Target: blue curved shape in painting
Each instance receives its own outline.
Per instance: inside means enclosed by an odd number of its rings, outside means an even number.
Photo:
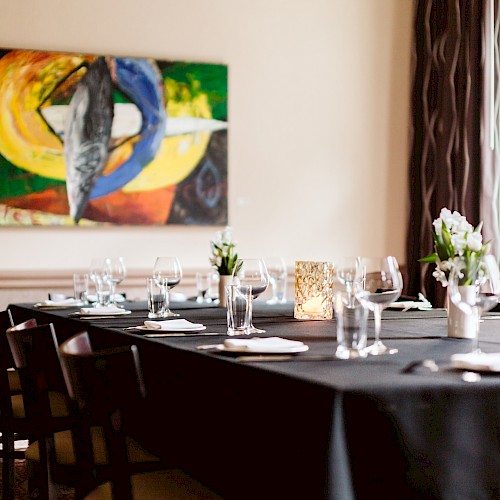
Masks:
[[[136,177],[148,163],[152,161],[157,153],[165,134],[167,116],[163,96],[163,86],[158,68],[146,59],[122,58],[115,58],[113,62],[115,73],[115,82],[117,86],[138,108],[142,115],[142,128],[140,134],[140,139],[134,145],[132,154],[119,168],[107,175],[101,176],[96,182],[90,198],[97,198],[119,189]]]

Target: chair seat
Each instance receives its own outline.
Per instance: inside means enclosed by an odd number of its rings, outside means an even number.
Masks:
[[[20,378],[19,375],[18,371],[11,369],[7,370],[7,371],[10,389],[13,393],[22,391]]]
[[[57,463],[64,466],[76,465],[76,459],[71,431],[61,431],[54,433],[54,443]],[[127,438],[126,440],[129,463],[139,463],[158,462],[159,458],[145,450],[138,442],[131,438]],[[107,465],[108,459],[102,427],[93,427],[91,431],[92,437],[92,444],[94,453],[95,463],[99,465]],[[26,451],[26,459],[39,462],[39,449],[38,442],[34,441]]]
[[[53,417],[69,417],[69,411],[67,399],[65,395],[57,391],[49,391],[49,400],[51,413]],[[26,418],[23,396],[20,394],[15,394],[11,396],[13,417],[16,419],[22,419]]]
[[[134,474],[131,478],[133,496],[134,500],[168,500],[221,500],[221,497],[202,484],[179,469],[168,470]],[[113,500],[112,492],[110,483],[104,483],[87,495],[84,500]]]

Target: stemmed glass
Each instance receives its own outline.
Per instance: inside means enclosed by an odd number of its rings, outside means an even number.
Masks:
[[[232,276],[233,284],[242,285],[252,285],[252,302],[255,299],[267,289],[270,279],[264,260],[260,258],[252,258],[248,259],[239,259],[236,261]],[[250,327],[248,333],[265,333],[265,330],[254,327],[252,320],[252,313],[251,311],[250,320]]]
[[[123,257],[107,257],[104,264],[107,276],[111,284],[111,293],[110,291],[111,299],[110,304],[117,307],[122,307],[117,304],[116,299],[116,288],[118,284],[122,282],[125,278],[127,273],[125,263]]]
[[[284,259],[280,257],[269,257],[264,259],[265,264],[267,268],[272,291],[272,297],[265,302],[268,304],[281,304],[286,302],[286,288],[287,268]]]
[[[358,285],[363,286],[364,278],[360,268],[361,257],[346,256],[336,259],[334,264],[336,276],[339,281],[345,288],[347,296],[350,298],[350,303],[354,303],[354,297],[355,287]]]
[[[455,265],[452,269],[448,281],[448,291],[449,297],[454,304],[469,317],[473,317],[476,328],[476,333],[473,339],[473,346],[471,354],[481,354],[482,352],[479,346],[480,319],[482,314],[494,308],[498,303],[500,295],[500,274],[498,264],[493,255],[487,255],[482,257],[479,261],[467,264],[463,258],[455,260]]]
[[[182,278],[182,270],[179,261],[176,257],[158,257],[155,262],[153,270],[153,276],[159,285],[165,288],[166,302],[165,310],[162,317],[176,317],[181,315],[170,310],[170,290],[178,284]]]
[[[359,282],[363,284],[355,289],[355,295],[362,304],[373,312],[375,324],[375,342],[366,348],[366,352],[372,355],[391,354],[398,353],[397,349],[387,347],[380,339],[381,323],[381,316],[384,309],[399,298],[403,288],[403,281],[396,258],[392,256],[378,258],[361,258],[357,275]]]

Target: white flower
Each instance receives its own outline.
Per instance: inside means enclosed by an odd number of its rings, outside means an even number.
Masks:
[[[420,260],[423,262],[433,262],[437,265],[432,275],[446,287],[448,277],[452,269],[457,265],[461,258],[465,258],[467,265],[473,266],[484,255],[488,253],[489,249],[489,243],[483,244],[481,233],[482,223],[475,228],[457,211],[452,212],[446,208],[442,208],[439,217],[433,221],[433,228],[434,252],[428,256]]]
[[[477,252],[481,250],[482,246],[482,235],[478,232],[474,232],[467,234],[467,245],[470,250],[474,252]]]

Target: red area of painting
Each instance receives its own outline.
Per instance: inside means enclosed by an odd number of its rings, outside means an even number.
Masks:
[[[90,201],[83,217],[94,221],[127,225],[160,225],[165,224],[169,216],[176,189],[175,185],[155,190],[125,194],[121,190]],[[15,208],[34,210],[60,215],[68,215],[69,211],[65,187],[47,190],[37,193],[2,200],[2,203]]]
[[[169,216],[176,189],[175,185],[159,189],[153,191],[129,193],[125,194],[119,191],[110,194],[90,201],[84,214],[84,217],[94,221],[107,222],[111,222],[116,224],[149,225],[156,225],[165,224]]]
[[[66,215],[69,213],[69,209],[65,187],[61,186],[36,193],[0,200],[5,204],[12,207],[29,210],[35,210],[60,215]]]

